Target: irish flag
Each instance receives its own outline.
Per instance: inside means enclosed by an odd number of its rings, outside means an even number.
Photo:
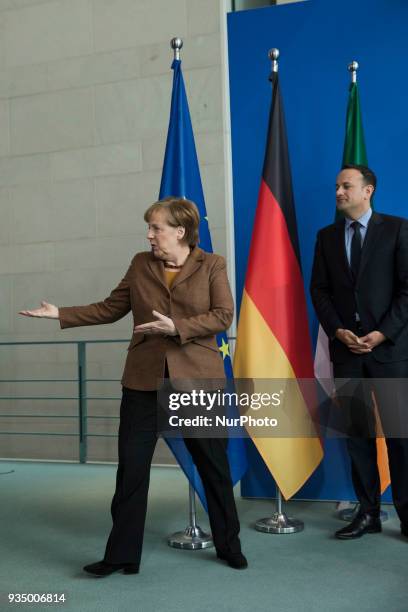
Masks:
[[[346,129],[342,163],[343,165],[350,164],[368,165],[358,88],[357,83],[353,82],[350,86],[349,96],[346,119]],[[318,336],[316,348],[314,368],[316,378],[320,380],[322,386],[328,395],[332,394],[334,388],[333,379],[333,373],[329,356],[328,343],[328,339],[323,329],[319,326]],[[385,438],[382,435],[377,438],[377,463],[380,477],[381,487],[381,494],[387,489],[390,483],[390,475],[389,471],[387,450]],[[336,218],[339,216],[336,210]]]

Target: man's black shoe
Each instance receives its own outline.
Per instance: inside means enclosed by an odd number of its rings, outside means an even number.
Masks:
[[[360,514],[348,525],[335,533],[335,537],[339,539],[346,540],[354,539],[362,537],[365,533],[378,533],[382,531],[382,527],[380,518],[365,514]]]
[[[129,563],[125,563],[123,567],[123,573],[126,574],[138,574],[139,572],[139,565]]]
[[[249,566],[246,557],[241,553],[222,553],[217,551],[217,556],[218,558],[227,562],[229,566],[235,569],[245,569]]]
[[[405,524],[401,523],[401,534],[406,537],[408,537],[408,524]]]
[[[113,573],[122,569],[124,574],[135,574],[139,573],[139,566],[135,564],[128,563],[122,564],[111,564],[102,560],[102,561],[87,565],[83,567],[83,570],[89,573],[100,577],[107,576]]]

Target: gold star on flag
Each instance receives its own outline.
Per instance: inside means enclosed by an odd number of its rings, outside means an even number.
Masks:
[[[227,356],[230,356],[229,348],[229,344],[225,342],[223,338],[222,337],[222,342],[221,346],[218,347],[220,352],[222,353],[223,359],[224,361]]]

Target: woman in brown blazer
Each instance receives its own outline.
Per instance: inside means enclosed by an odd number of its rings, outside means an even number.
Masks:
[[[83,567],[86,572],[103,577],[121,569],[125,574],[138,573],[142,549],[151,460],[157,439],[157,381],[165,379],[224,379],[223,363],[216,341],[216,334],[229,328],[233,317],[233,302],[223,257],[202,251],[198,246],[199,213],[195,204],[187,200],[170,197],[155,203],[145,212],[151,251],[136,254],[122,280],[105,300],[85,306],[58,307],[42,301],[40,309],[20,311],[25,316],[59,319],[61,328],[111,323],[123,317],[132,309],[134,327],[122,379],[122,395],[118,444],[119,456],[116,485],[111,508],[113,523],[103,560]],[[227,440],[223,438],[185,438],[185,442],[201,476],[207,500],[211,528],[218,558],[225,560],[231,568],[240,569],[247,567],[247,562],[240,549],[239,526],[226,450]]]

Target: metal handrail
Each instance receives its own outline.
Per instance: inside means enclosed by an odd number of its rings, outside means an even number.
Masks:
[[[12,341],[0,342],[0,347],[5,346],[59,345],[77,345],[77,378],[57,379],[33,379],[29,378],[21,379],[0,379],[0,383],[45,383],[78,383],[78,395],[61,396],[12,396],[8,395],[0,396],[0,400],[29,400],[33,401],[44,400],[51,400],[56,401],[65,400],[78,402],[78,413],[65,415],[55,414],[14,414],[0,413],[0,418],[78,418],[78,433],[31,431],[33,432],[10,431],[0,431],[0,435],[13,435],[56,436],[79,437],[79,463],[87,463],[87,439],[91,437],[103,437],[107,438],[116,437],[116,434],[94,434],[88,433],[87,426],[88,419],[118,419],[120,416],[104,415],[87,415],[88,400],[108,401],[119,400],[119,397],[102,397],[87,395],[87,382],[119,382],[120,379],[86,378],[86,349],[88,344],[117,343],[128,343],[130,339],[98,339],[96,340],[56,340],[34,341]]]
[[[86,349],[88,344],[117,343],[129,343],[129,339],[96,339],[94,340],[56,340],[34,341],[1,341],[0,346],[58,345],[77,345],[77,378],[61,379],[0,379],[0,383],[34,383],[39,382],[56,383],[69,382],[78,384],[78,394],[74,396],[0,396],[0,400],[36,400],[66,400],[78,402],[78,414],[65,415],[33,414],[0,414],[0,418],[78,418],[78,433],[44,432],[12,432],[0,431],[0,435],[13,435],[58,436],[79,437],[79,463],[87,463],[87,438],[96,437],[115,438],[118,434],[94,434],[88,433],[87,425],[88,419],[119,419],[119,416],[106,415],[88,415],[88,400],[108,401],[120,400],[120,397],[100,397],[87,395],[87,382],[120,382],[120,379],[86,378]],[[228,340],[235,340],[236,336],[228,336]]]

